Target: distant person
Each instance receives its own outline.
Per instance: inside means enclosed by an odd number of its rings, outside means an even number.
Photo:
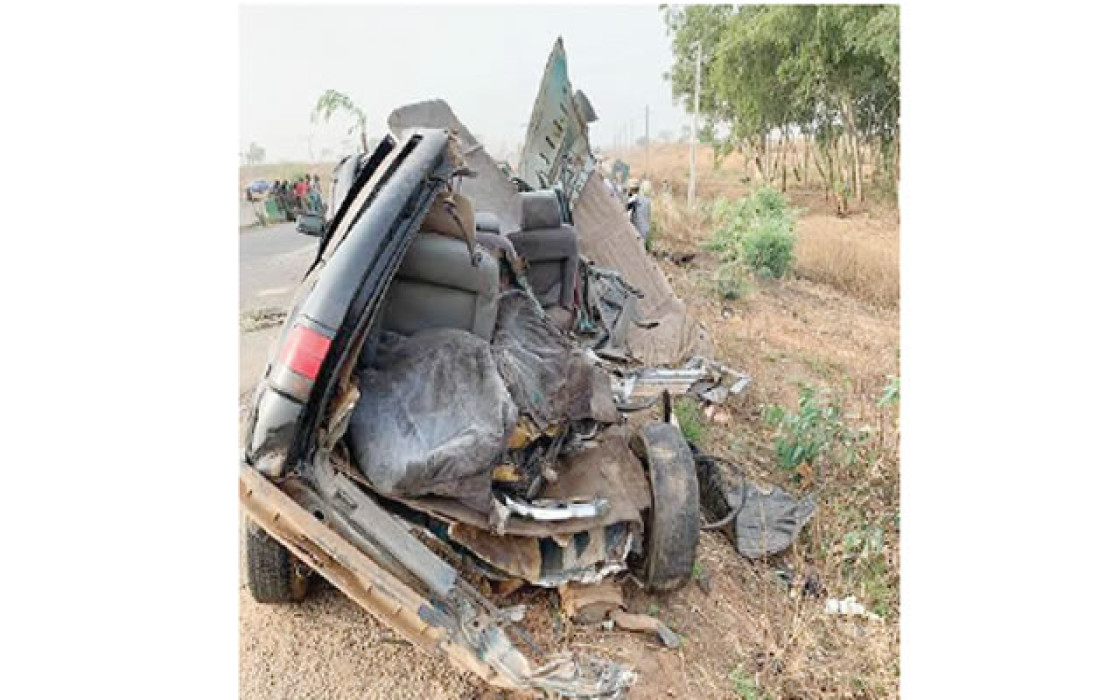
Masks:
[[[321,212],[323,208],[323,194],[321,184],[320,176],[316,173],[311,181],[310,194],[313,211],[317,213]]]
[[[286,220],[290,221],[295,219],[292,211],[291,192],[288,180],[283,180],[280,185],[277,199]]]
[[[647,241],[650,230],[652,214],[652,204],[648,195],[642,192],[642,187],[636,178],[631,178],[628,183],[628,195],[627,208],[630,214],[630,219],[643,242]],[[645,188],[648,193],[648,180],[641,185],[647,185]]]
[[[308,185],[305,179],[299,178],[296,182],[293,188],[293,192],[295,203],[295,207],[299,210],[305,210],[307,207],[307,201]]]

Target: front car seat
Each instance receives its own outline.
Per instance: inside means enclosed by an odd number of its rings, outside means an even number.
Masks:
[[[555,192],[551,190],[541,190],[520,194],[521,214],[521,230],[509,233],[508,237],[521,258],[528,262],[528,279],[533,292],[550,317],[565,330],[569,328],[574,317],[575,299],[579,260],[577,235],[573,226],[563,223],[560,203]]]

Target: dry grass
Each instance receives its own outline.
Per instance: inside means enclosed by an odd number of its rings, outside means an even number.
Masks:
[[[844,218],[836,216],[834,205],[826,202],[816,180],[807,185],[789,181],[787,195],[800,212],[796,228],[797,237],[795,274],[805,279],[830,285],[841,291],[881,307],[897,308],[900,290],[899,267],[899,220],[896,208],[869,201],[856,207]],[[680,144],[660,144],[650,148],[651,178],[659,195],[654,199],[654,227],[666,246],[676,252],[690,252],[699,248],[708,235],[713,224],[704,205],[719,197],[738,198],[748,193],[751,184],[743,180],[743,156],[731,154],[717,168],[711,147],[701,147],[698,156],[697,196],[703,206],[690,210],[684,203],[688,177],[688,147]],[[636,150],[617,154],[632,164],[635,171],[645,171],[645,151]],[[667,179],[671,194],[664,195],[661,184]]]
[[[649,605],[687,640],[678,653],[659,651],[635,636],[574,631],[567,638],[609,648],[636,667],[641,677],[633,697],[878,698],[898,695],[899,522],[897,406],[879,406],[884,386],[899,372],[898,291],[898,219],[894,210],[868,207],[841,219],[829,211],[818,191],[792,191],[791,198],[802,213],[798,223],[797,268],[793,277],[778,281],[752,280],[746,297],[728,302],[714,293],[712,280],[719,262],[702,248],[713,223],[703,207],[691,212],[676,195],[654,199],[657,253],[698,253],[689,263],[679,265],[663,254],[658,261],[676,290],[714,339],[717,359],[749,372],[755,379],[747,399],[730,407],[730,424],[704,424],[703,448],[739,463],[751,478],[799,493],[813,492],[819,507],[795,548],[771,560],[751,563],[738,556],[724,537],[706,532],[701,539],[698,567],[712,578],[710,595],[691,584],[674,595],[651,597],[635,589],[627,590],[629,607],[645,613]],[[817,462],[807,482],[777,467],[773,449],[775,429],[762,418],[767,404],[793,409],[802,385],[817,387],[840,407],[847,427],[870,436],[851,463],[832,457]],[[825,615],[824,599],[852,596],[884,615],[881,622]],[[722,173],[700,170],[709,193],[729,193],[737,184]],[[666,172],[687,174],[687,150],[682,149]],[[821,587],[820,597],[804,594],[807,580]]]
[[[899,299],[899,245],[897,220],[891,221],[869,213],[862,213],[843,219],[831,215],[815,213],[801,217],[797,223],[796,272],[801,277],[833,286],[849,294],[881,306],[896,307]]]

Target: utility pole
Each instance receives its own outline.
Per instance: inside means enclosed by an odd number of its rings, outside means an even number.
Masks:
[[[649,124],[649,107],[647,103],[645,110],[645,174],[646,178],[650,178],[650,147]]]
[[[696,45],[696,56],[693,109],[690,134],[690,170],[687,197],[687,203],[689,207],[693,207],[695,203],[696,191],[697,125],[699,106],[701,71],[701,54],[702,48],[698,41]]]

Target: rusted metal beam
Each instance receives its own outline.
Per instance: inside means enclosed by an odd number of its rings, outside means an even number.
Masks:
[[[504,690],[553,693],[565,697],[593,698],[617,696],[634,681],[634,673],[612,662],[593,658],[578,664],[571,658],[560,658],[534,669],[488,613],[471,602],[467,596],[458,596],[449,604],[425,598],[375,562],[351,542],[310,513],[266,477],[242,463],[239,474],[239,498],[245,513],[292,553],[373,616],[425,652],[481,677],[487,684]]]
[[[505,652],[489,663],[478,653],[455,638],[455,619],[388,574],[358,549],[302,508],[265,477],[243,463],[240,468],[239,495],[244,511],[271,536],[286,546],[291,552],[377,619],[423,650],[481,677],[489,684],[509,690],[529,690],[524,678],[529,672],[528,662],[507,642]],[[504,667],[510,664],[521,674],[513,675]]]

